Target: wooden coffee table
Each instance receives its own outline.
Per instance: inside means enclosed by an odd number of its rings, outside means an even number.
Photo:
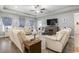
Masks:
[[[35,39],[31,41],[26,41],[24,42],[25,48],[25,50],[29,53],[41,53],[41,40],[37,39]]]

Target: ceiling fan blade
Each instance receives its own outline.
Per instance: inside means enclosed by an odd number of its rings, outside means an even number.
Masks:
[[[44,8],[40,9],[43,10],[47,10]]]
[[[42,13],[43,13],[43,11],[39,11]]]
[[[34,10],[29,10],[32,11],[36,11]]]
[[[34,10],[29,10],[32,11],[36,11]]]
[[[4,6],[3,8],[4,10],[7,9],[8,9],[8,8]]]

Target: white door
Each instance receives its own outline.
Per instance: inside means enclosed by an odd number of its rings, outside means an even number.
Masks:
[[[74,16],[74,43],[75,51],[73,52],[79,52],[79,13],[75,13]]]
[[[75,34],[79,34],[79,13],[75,13],[74,16],[74,32]]]

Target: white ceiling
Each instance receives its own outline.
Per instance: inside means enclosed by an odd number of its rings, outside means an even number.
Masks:
[[[35,11],[31,11],[31,10],[35,10],[33,7],[33,5],[3,5],[5,6],[0,6],[0,11],[5,12],[11,13],[20,14],[27,16],[34,17],[41,17],[47,15],[51,13],[55,13],[56,11],[63,10],[63,9],[68,11],[69,10],[73,10],[71,9],[76,7],[75,6],[67,5],[41,5],[41,8],[45,8],[47,10],[42,11],[45,13],[40,13],[36,14]],[[77,8],[79,8],[78,5]],[[68,8],[69,8],[69,9],[68,10]]]

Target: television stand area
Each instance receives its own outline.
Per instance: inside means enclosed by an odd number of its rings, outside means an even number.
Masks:
[[[47,27],[46,25],[45,32],[42,34],[47,35],[52,35],[56,34],[56,33],[59,29],[60,28],[56,25],[48,25]]]

